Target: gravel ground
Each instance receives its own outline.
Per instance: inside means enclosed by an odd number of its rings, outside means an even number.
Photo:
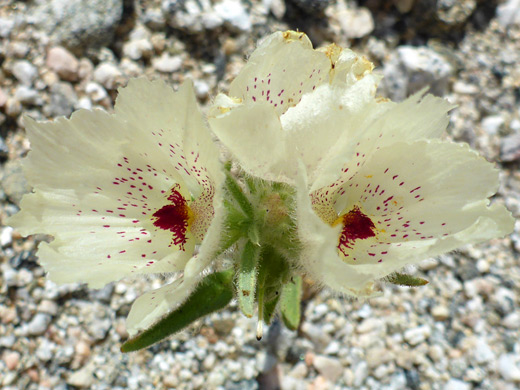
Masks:
[[[235,306],[206,318],[182,333],[147,350],[123,356],[118,348],[127,335],[124,322],[132,302],[141,293],[164,282],[160,277],[118,282],[96,291],[79,285],[58,286],[47,280],[34,255],[36,244],[45,237],[22,238],[8,226],[0,225],[0,388],[5,389],[130,389],[309,389],[512,390],[520,388],[520,222],[512,235],[426,261],[413,272],[431,281],[427,287],[413,289],[385,286],[384,296],[366,301],[350,301],[324,290],[305,302],[305,318],[298,333],[288,332],[275,322],[261,342],[255,341],[255,322],[241,316]],[[398,101],[424,86],[459,105],[452,115],[448,135],[477,149],[501,170],[502,185],[494,200],[505,203],[517,218],[520,210],[520,0],[395,0],[391,1],[361,0],[221,0],[51,0],[17,1],[0,0],[0,222],[17,211],[21,196],[30,190],[21,174],[20,159],[29,149],[21,119],[22,112],[40,120],[69,115],[74,109],[95,107],[112,108],[117,88],[136,76],[161,77],[175,86],[188,77],[193,78],[200,103],[206,107],[217,91],[225,91],[259,38],[273,31],[292,28],[307,32],[316,46],[334,42],[366,54],[386,77],[379,92]]]

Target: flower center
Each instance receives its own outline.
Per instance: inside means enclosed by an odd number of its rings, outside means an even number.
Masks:
[[[171,231],[173,236],[172,244],[177,246],[182,250],[184,250],[184,245],[187,241],[187,232],[194,218],[194,214],[181,194],[173,186],[167,199],[170,203],[164,206],[155,212],[152,217],[153,225],[161,229]]]
[[[366,215],[355,205],[349,212],[338,217],[338,219],[331,225],[336,227],[340,222],[343,226],[339,239],[338,248],[345,256],[348,256],[347,250],[352,248],[352,244],[355,240],[364,239],[375,236],[375,226],[371,219]]]

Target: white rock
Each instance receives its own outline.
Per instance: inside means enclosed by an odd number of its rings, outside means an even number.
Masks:
[[[94,102],[98,102],[106,98],[108,95],[106,91],[100,84],[94,82],[90,82],[85,86],[85,91],[90,97]]]
[[[12,234],[14,230],[12,227],[8,226],[2,228],[0,235],[0,246],[3,247],[10,245],[12,242]]]
[[[92,108],[92,103],[90,99],[86,96],[82,96],[78,101],[77,106],[78,109],[88,109],[88,110]]]
[[[333,383],[340,377],[343,371],[343,367],[340,361],[336,359],[324,356],[318,355],[313,358],[313,364],[317,371],[325,378],[329,381]]]
[[[166,53],[163,53],[160,57],[152,59],[152,64],[155,69],[160,72],[167,73],[171,73],[179,70],[182,65],[182,61],[181,57],[177,56],[173,56],[173,57]]]
[[[516,382],[520,382],[520,373],[519,362],[520,358],[512,354],[504,354],[499,357],[498,364],[498,370],[501,376],[507,381]]]
[[[25,60],[19,60],[14,63],[11,70],[13,74],[18,81],[24,85],[31,86],[34,81],[38,75],[38,71],[36,67],[29,62]]]
[[[202,363],[203,368],[207,370],[211,370],[214,366],[216,362],[216,355],[213,353],[211,353],[206,356]]]
[[[503,116],[497,115],[491,115],[493,116],[488,116],[482,119],[481,124],[482,128],[485,130],[487,134],[492,135],[496,135],[501,127],[504,125],[504,118],[501,117]]]
[[[81,388],[90,388],[94,382],[94,377],[91,368],[87,366],[87,367],[75,372],[67,378],[67,383],[73,386]]]
[[[340,24],[342,30],[344,31],[347,38],[361,38],[371,33],[374,28],[374,21],[371,12],[364,7],[353,9],[345,9],[338,12],[336,17]]]
[[[505,327],[509,329],[516,330],[520,329],[520,314],[517,312],[513,312],[509,314],[502,320],[502,323]]]
[[[32,105],[42,104],[42,100],[39,95],[38,91],[25,85],[19,85],[14,94],[15,98],[22,103],[27,104],[34,104]]]
[[[383,321],[384,320],[382,320],[378,318],[367,318],[357,326],[356,331],[361,334],[367,333],[375,331],[383,331],[385,325]]]
[[[122,77],[122,72],[113,64],[104,62],[98,65],[94,71],[93,77],[95,81],[99,83],[108,89],[113,89],[116,85],[117,80]]]
[[[47,329],[51,321],[51,316],[47,314],[43,313],[37,313],[27,325],[27,331],[29,335],[40,335],[44,333]]]
[[[415,345],[420,344],[420,343],[425,341],[430,335],[431,334],[431,330],[430,326],[426,325],[423,325],[418,327],[406,330],[404,334],[404,339],[411,345]]]
[[[1,19],[0,17],[0,37],[5,38],[7,38],[10,34],[15,25],[15,21],[12,19],[2,17]]]
[[[226,379],[223,373],[216,371],[214,371],[209,374],[207,381],[208,388],[215,388],[219,386],[223,385]]]
[[[462,381],[458,379],[450,379],[445,385],[443,390],[470,390],[473,388],[471,384]]]
[[[474,353],[474,357],[477,363],[481,364],[494,361],[495,359],[495,355],[491,348],[486,342],[485,340],[481,339],[479,339],[476,344],[475,347]]]
[[[363,384],[366,379],[368,375],[368,366],[366,362],[365,361],[361,361],[355,366],[354,371],[354,379],[353,383],[354,387],[358,388],[359,387]]]
[[[147,39],[139,39],[137,40],[133,40],[128,42],[123,45],[123,52],[124,56],[128,57],[133,60],[138,60],[144,57],[148,57],[153,51],[153,47],[151,42]]]
[[[225,21],[235,28],[241,31],[251,31],[252,24],[248,13],[239,0],[225,0],[213,6],[217,15],[221,17]]]
[[[496,17],[498,21],[502,26],[506,27],[512,24],[520,24],[520,0],[508,0],[500,4],[496,9]]]

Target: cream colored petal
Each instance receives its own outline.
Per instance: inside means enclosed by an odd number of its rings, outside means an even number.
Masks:
[[[229,95],[233,97],[243,99],[244,103],[257,102],[265,102],[270,104],[275,110],[279,116],[290,107],[297,104],[305,93],[310,92],[323,83],[328,82],[331,65],[329,58],[322,52],[313,50],[312,46],[307,36],[303,33],[287,31],[288,32],[276,32],[265,39],[252,54],[247,63],[230,86]]]
[[[209,119],[210,126],[219,139],[231,152],[237,159],[244,170],[253,175],[268,180],[290,182],[295,176],[295,160],[290,158],[292,151],[288,150],[278,116],[267,103],[259,103],[255,104],[246,104]]]
[[[299,104],[289,109],[280,119],[289,147],[296,149],[298,157],[304,161],[309,175],[309,181],[314,182],[327,183],[337,179],[337,172],[332,172],[326,177],[320,167],[326,165],[339,158],[340,163],[345,163],[345,156],[340,156],[332,152],[340,142],[346,143],[357,137],[365,122],[367,116],[372,115],[376,104],[374,96],[377,88],[378,78],[370,74],[359,81],[348,87],[337,83],[321,85],[314,91],[303,96]]]
[[[464,244],[473,243],[508,234],[512,231],[514,220],[504,207],[495,204],[490,207],[487,198],[495,193],[498,185],[498,174],[494,167],[466,145],[431,140],[409,143],[397,143],[377,151],[363,161],[359,167],[355,163],[352,176],[349,172],[334,187],[322,190],[313,195],[314,209],[321,216],[320,220],[332,223],[334,215],[342,215],[357,208],[373,222],[375,236],[351,241],[338,260],[355,268],[356,272],[366,276],[360,277],[361,283],[384,277],[406,265],[452,250]],[[339,235],[329,243],[338,249]],[[346,286],[353,282],[349,276],[345,281]],[[328,224],[323,223],[322,230],[330,229]]]
[[[127,318],[126,323],[127,329],[131,337],[140,331],[148,328],[170,312],[175,309],[187,299],[204,276],[203,271],[209,265],[211,258],[202,254],[191,259],[186,265],[186,272],[175,280],[175,281],[160,288],[146,293],[139,297],[134,303]]]
[[[59,282],[82,281],[98,287],[109,281],[134,273],[163,272],[180,271],[191,256],[195,245],[195,237],[202,240],[216,214],[212,204],[214,199],[221,199],[220,185],[223,179],[216,149],[197,109],[191,85],[184,85],[176,94],[162,82],[150,82],[144,79],[129,82],[129,88],[122,90],[115,115],[109,115],[101,111],[78,111],[69,120],[61,119],[51,123],[37,123],[27,118],[26,125],[32,150],[25,162],[25,172],[36,192],[25,197],[21,205],[22,211],[9,221],[24,234],[43,233],[53,235],[56,239],[48,246],[44,245],[38,254],[53,280]],[[154,213],[173,202],[169,198],[173,191],[177,191],[192,208],[195,218],[190,229],[176,233],[154,223]],[[144,99],[141,106],[135,101],[136,96]]]
[[[424,96],[424,91],[416,94],[401,103],[385,102],[369,102],[357,115],[353,115],[345,127],[348,131],[343,137],[339,137],[336,144],[331,148],[328,156],[318,168],[311,184],[311,192],[329,185],[331,178],[343,169],[360,164],[373,153],[379,149],[397,142],[436,138],[440,137],[447,127],[449,121],[447,113],[454,107],[445,100],[429,95]]]
[[[304,164],[301,163],[298,177],[297,208],[298,232],[302,247],[299,263],[310,277],[321,286],[326,286],[335,290],[349,295],[360,296],[371,296],[377,293],[373,289],[373,279],[371,273],[344,262],[338,255],[337,242],[341,230],[339,226],[333,227],[325,223],[315,214],[311,204],[310,198],[306,192],[307,185]]]

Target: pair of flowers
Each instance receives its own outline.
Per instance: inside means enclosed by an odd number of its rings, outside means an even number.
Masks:
[[[454,107],[442,99],[419,93],[398,104],[374,96],[380,78],[372,73],[372,64],[349,50],[332,45],[315,51],[305,34],[291,31],[272,34],[259,45],[226,94],[217,95],[206,122],[197,107],[191,82],[186,82],[175,92],[160,81],[132,80],[120,92],[112,116],[100,110],[75,112],[69,120],[61,118],[51,123],[38,123],[26,117],[25,122],[32,149],[25,162],[25,172],[34,191],[23,198],[20,212],[9,221],[23,234],[44,233],[54,236],[52,243],[40,243],[38,255],[50,278],[58,283],[85,282],[95,288],[133,274],[178,273],[174,282],[138,297],[126,322],[131,336],[156,324],[165,315],[199,294],[202,304],[223,289],[228,303],[230,285],[244,313],[251,317],[256,303],[260,319],[268,322],[277,309],[293,328],[301,275],[307,275],[319,284],[353,296],[374,296],[376,282],[395,275],[402,267],[467,244],[505,235],[513,229],[513,219],[505,207],[487,200],[498,190],[498,170],[466,146],[439,139],[448,124],[447,112]],[[219,145],[223,145],[232,157],[234,166],[221,164]],[[202,289],[200,281],[218,275]],[[211,131],[220,142],[213,142]]]

